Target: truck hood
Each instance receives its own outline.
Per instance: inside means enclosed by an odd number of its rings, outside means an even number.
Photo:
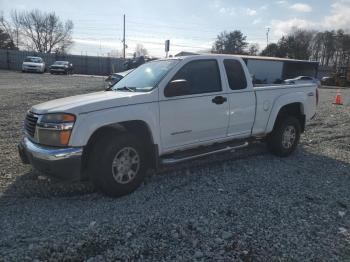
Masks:
[[[54,64],[49,67],[55,67],[62,68],[69,67],[66,65],[60,65]]]
[[[31,108],[31,112],[38,114],[54,113],[61,112],[77,114],[85,113],[94,111],[99,110],[107,109],[115,107],[123,106],[154,101],[154,92],[147,93],[141,92],[117,91],[101,91],[92,93],[74,96],[53,100],[36,105]]]
[[[39,63],[27,62],[23,62],[23,65],[30,66],[43,66],[43,63]]]

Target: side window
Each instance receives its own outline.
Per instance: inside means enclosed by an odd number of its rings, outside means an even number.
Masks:
[[[178,71],[171,81],[172,82],[176,81],[181,82],[185,82],[185,88],[180,88],[175,93],[168,89],[173,88],[169,83],[165,91],[165,96],[169,97],[196,94],[215,92],[218,92],[222,90],[221,83],[220,73],[217,62],[216,60],[196,60],[198,61],[193,61],[186,64]]]
[[[302,77],[301,80],[313,80],[309,77]]]
[[[237,90],[244,89],[247,87],[247,83],[245,74],[241,64],[239,61],[231,59],[224,59],[224,64],[229,84],[229,86],[231,90]]]

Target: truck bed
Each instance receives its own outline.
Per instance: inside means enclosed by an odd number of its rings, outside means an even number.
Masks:
[[[316,93],[317,85],[312,83],[308,84],[302,84],[260,85],[253,88],[256,98],[256,113],[254,125],[252,129],[252,135],[266,134],[272,130],[275,119],[282,106],[291,101],[299,106],[301,111],[305,116],[306,121],[314,116],[316,109]]]

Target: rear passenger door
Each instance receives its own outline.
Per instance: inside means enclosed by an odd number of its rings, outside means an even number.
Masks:
[[[228,121],[228,100],[226,96],[223,92],[221,75],[219,70],[218,61],[215,59],[198,59],[187,63],[178,71],[165,88],[159,103],[160,107],[160,121],[161,137],[164,150],[174,149],[186,146],[195,146],[203,142],[218,139],[226,136]],[[187,87],[174,93],[169,90],[171,81],[185,81],[188,85]]]
[[[251,85],[248,85],[245,72],[240,61],[236,59],[224,59],[223,61],[226,74],[226,79],[229,89],[228,99],[229,103],[229,123],[227,133],[228,136],[237,137],[245,137],[251,135],[251,130],[253,126],[255,117],[255,95]]]

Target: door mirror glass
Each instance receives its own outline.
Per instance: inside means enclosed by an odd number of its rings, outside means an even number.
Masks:
[[[181,95],[188,94],[190,90],[189,89],[189,84],[187,80],[183,79],[178,79],[171,81],[166,87],[163,94],[167,97],[169,97]]]

